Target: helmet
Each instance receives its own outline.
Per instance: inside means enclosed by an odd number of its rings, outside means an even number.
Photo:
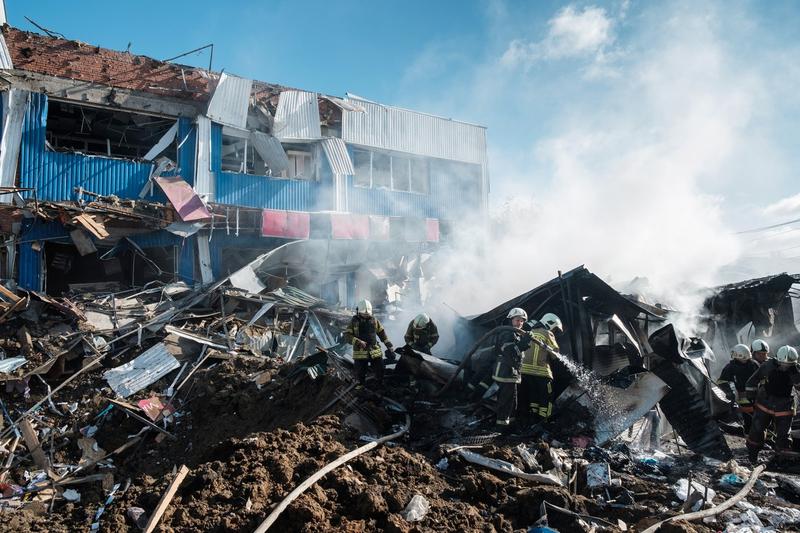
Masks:
[[[413,323],[414,328],[422,328],[428,325],[430,321],[430,317],[424,313],[420,313],[414,318]]]
[[[778,363],[791,364],[797,364],[798,360],[798,353],[796,349],[790,346],[786,345],[779,348],[775,357]]]
[[[745,361],[751,358],[751,354],[750,350],[746,345],[742,344],[736,344],[731,351],[731,356],[734,360]]]
[[[563,332],[563,326],[562,322],[558,316],[552,313],[545,313],[540,320],[541,323],[544,324],[547,329],[551,331],[557,329],[561,332]]]
[[[524,321],[528,319],[527,314],[525,310],[520,308],[514,308],[509,311],[509,312],[507,316],[507,319],[512,319],[516,317],[522,317]]]
[[[751,351],[754,352],[761,352],[759,351],[769,352],[770,349],[768,344],[764,340],[758,339],[754,339],[751,344]]]
[[[366,299],[363,299],[358,302],[356,309],[357,313],[361,314],[365,316],[372,316],[372,305],[370,301]]]

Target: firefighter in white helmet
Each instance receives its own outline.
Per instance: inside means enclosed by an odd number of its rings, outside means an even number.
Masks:
[[[438,328],[431,318],[426,313],[419,313],[408,325],[404,338],[406,344],[414,350],[424,352],[430,354],[433,346],[438,342],[439,338]]]
[[[758,453],[763,446],[765,433],[770,421],[774,419],[775,431],[775,449],[778,453],[791,450],[790,428],[795,412],[794,386],[800,385],[800,370],[798,370],[798,351],[794,348],[788,345],[780,347],[774,359],[768,359],[746,382],[746,391],[755,402],[754,412],[751,429],[747,438],[747,445],[750,461],[755,464],[758,457]]]
[[[742,418],[745,434],[749,434],[753,412],[753,404],[745,392],[747,380],[758,370],[759,364],[752,359],[750,350],[745,344],[738,344],[731,350],[731,360],[724,368],[717,382],[725,391],[729,391],[728,397],[732,400],[736,400],[739,412]]]
[[[529,346],[530,338],[521,328],[527,319],[527,314],[522,308],[512,308],[506,317],[512,327],[518,328],[518,331],[503,331],[498,336],[496,344],[496,356],[492,379],[498,384],[496,419],[496,425],[504,432],[508,431],[514,424],[517,405],[517,388],[522,380],[520,370],[522,362],[522,353]]]
[[[753,358],[756,363],[760,365],[767,361],[769,354],[770,349],[768,343],[761,339],[756,339],[752,341],[750,350],[751,350]]]
[[[363,299],[357,305],[356,312],[344,333],[345,339],[353,345],[354,368],[358,382],[358,388],[364,388],[368,367],[371,366],[379,386],[382,384],[384,367],[383,354],[378,342],[378,338],[386,346],[388,358],[394,359],[393,345],[389,340],[382,324],[372,315],[372,306],[369,300]]]
[[[534,341],[524,353],[521,367],[522,381],[520,392],[520,410],[526,424],[546,421],[552,415],[552,393],[553,373],[550,365],[551,357],[550,353]],[[553,332],[563,333],[563,325],[559,317],[552,313],[545,313],[540,320],[531,323],[529,334],[533,339],[542,343],[555,351],[560,350]]]

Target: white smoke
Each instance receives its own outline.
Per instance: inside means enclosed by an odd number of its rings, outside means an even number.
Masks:
[[[608,25],[598,24],[598,11],[591,11],[595,40],[577,42],[603,43],[605,67],[614,74],[598,81],[581,61],[571,61],[563,85],[570,79],[588,92],[581,95],[567,89],[545,138],[532,136],[527,151],[495,146],[490,161],[493,186],[506,201],[499,203],[495,192],[491,228],[486,241],[479,241],[475,228],[468,228],[439,272],[448,272],[441,298],[465,314],[483,311],[555,277],[557,273],[583,264],[624,292],[627,281],[639,276],[646,276],[648,297],[687,311],[696,310],[704,297],[694,289],[715,285],[720,269],[738,259],[741,243],[723,217],[725,198],[719,191],[743,178],[730,171],[745,157],[759,157],[749,152],[754,116],[766,101],[763,76],[738,60],[712,7],[694,8],[692,3],[655,7],[637,17],[635,29],[628,28],[623,39],[620,19],[609,18]],[[506,136],[493,130],[491,116],[516,115],[516,120],[536,124],[536,114],[526,110],[526,104],[535,101],[537,88],[529,77],[534,70],[552,68],[553,55],[529,55],[524,65],[514,65],[523,50],[537,50],[536,43],[549,42],[547,35],[527,46],[512,40],[494,64],[482,65],[473,93],[476,97],[494,93],[486,115],[491,141]],[[524,129],[508,120],[505,124],[524,135]],[[586,59],[595,66],[597,56]]]

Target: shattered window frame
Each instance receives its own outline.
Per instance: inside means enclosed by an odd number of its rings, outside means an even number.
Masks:
[[[177,118],[126,109],[111,108],[55,98],[49,98],[45,123],[45,150],[50,152],[71,153],[129,161],[143,161],[144,157],[175,124]],[[177,161],[178,141],[177,137],[159,154]],[[141,136],[137,143],[132,140],[133,135]],[[105,133],[116,134],[113,139]],[[100,129],[100,125],[105,125],[105,129]],[[69,127],[71,121],[75,126]],[[83,143],[82,147],[77,145]]]
[[[355,187],[366,188],[372,188],[372,176],[371,172],[372,166],[372,152],[367,150],[353,149],[353,164],[355,172],[353,178],[353,184]],[[366,176],[363,175],[364,166],[363,163],[366,163]]]
[[[250,142],[248,137],[227,134],[223,131],[220,148],[221,171],[228,173],[236,173],[256,176],[273,177],[272,171],[267,164],[261,157]],[[226,152],[226,147],[235,146],[235,157],[230,157]]]
[[[371,187],[375,189],[380,189],[391,190],[392,186],[392,157],[390,154],[383,152],[372,152],[372,165],[371,177],[372,175]],[[381,164],[379,167],[378,163],[379,161]]]
[[[426,195],[430,194],[430,163],[428,158],[416,156],[412,154],[397,154],[379,151],[360,149],[353,149],[353,163],[355,171],[353,182],[353,187],[389,190],[395,192]],[[388,183],[381,183],[376,185],[375,159],[384,157],[388,162]],[[399,169],[404,168],[404,172]]]
[[[317,181],[319,173],[317,167],[318,158],[313,147],[292,144],[294,145],[283,145],[289,160],[289,169],[283,171],[277,175],[271,177],[282,179],[292,179],[304,181]],[[302,165],[302,173],[298,175],[298,161],[304,161]]]

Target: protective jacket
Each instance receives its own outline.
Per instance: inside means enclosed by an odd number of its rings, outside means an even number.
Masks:
[[[438,329],[433,320],[429,320],[427,325],[419,328],[415,327],[413,321],[409,325],[404,337],[406,344],[410,345],[413,349],[429,353],[433,346],[438,342],[439,338]]]
[[[773,358],[760,365],[758,369],[746,382],[746,392],[748,396],[756,398],[756,410],[761,410],[773,416],[788,416],[794,414],[794,401],[793,388],[800,383],[800,370],[795,366],[785,370],[781,370],[778,364]]]
[[[545,377],[552,379],[553,375],[550,363],[552,357],[544,348],[540,347],[537,343],[533,342],[528,349],[524,351],[522,361],[521,374]],[[545,344],[555,351],[560,349],[552,332],[547,329],[541,324],[536,324],[529,334],[534,339]]]
[[[719,385],[724,385],[731,382],[735,387],[737,394],[737,401],[740,407],[747,408],[752,408],[752,400],[745,395],[746,384],[748,380],[759,368],[758,363],[751,359],[744,361],[731,360],[724,368],[717,383]]]
[[[493,375],[494,382],[503,383],[521,383],[521,376],[520,369],[522,362],[522,352],[529,347],[531,337],[527,334],[522,332],[508,331],[503,331],[498,336],[496,347],[497,359]]]
[[[389,350],[393,345],[390,343],[383,327],[379,320],[372,316],[366,317],[359,315],[355,315],[345,331],[345,339],[353,345],[353,360],[366,359],[380,359],[382,356],[382,351],[378,343],[379,338]]]

